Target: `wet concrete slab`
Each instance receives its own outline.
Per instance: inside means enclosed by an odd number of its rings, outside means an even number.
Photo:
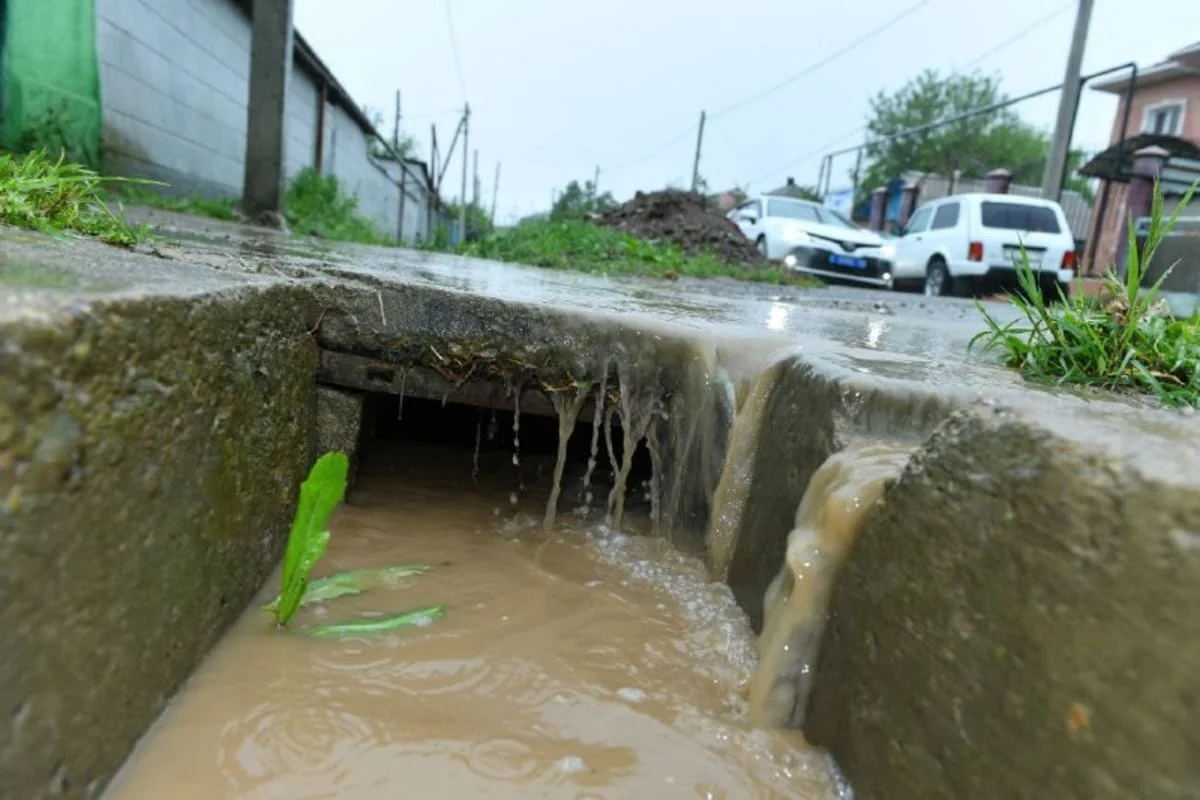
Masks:
[[[708,543],[710,520],[720,511],[732,539],[727,576],[751,617],[778,565],[786,535],[808,480],[824,459],[854,437],[900,438],[921,446],[913,463],[952,463],[951,452],[964,453],[952,503],[915,477],[897,501],[954,512],[934,531],[945,552],[968,558],[954,537],[976,506],[998,516],[985,526],[994,541],[1037,539],[1047,548],[1077,549],[1074,515],[1085,520],[1101,486],[1155,505],[1155,514],[1125,514],[1107,535],[1175,549],[1169,577],[1146,566],[1123,596],[1143,598],[1156,581],[1172,580],[1182,609],[1200,600],[1200,549],[1181,547],[1195,537],[1195,499],[1200,496],[1200,419],[1133,398],[1065,393],[1031,385],[966,346],[982,325],[972,304],[845,288],[805,290],[717,281],[655,281],[565,273],[427,253],[291,239],[249,227],[147,211],[164,236],[132,253],[85,240],[56,241],[22,231],[0,231],[0,561],[21,566],[0,583],[0,622],[12,657],[0,669],[0,701],[22,710],[20,735],[0,744],[0,796],[32,796],[67,779],[66,796],[94,796],[161,705],[250,596],[278,552],[290,510],[287,502],[334,408],[357,407],[316,388],[321,376],[345,390],[365,391],[380,362],[418,371],[411,390],[436,395],[476,368],[546,387],[565,380],[612,381],[624,404],[662,412],[659,460],[664,528]],[[886,729],[920,702],[932,713],[974,714],[1002,728],[1011,763],[1019,763],[1021,719],[1008,720],[989,704],[1001,672],[980,693],[960,692],[958,710],[939,706],[947,673],[937,659],[967,644],[948,640],[927,651],[901,648],[906,623],[888,610],[928,605],[918,563],[868,592],[835,595],[831,611],[866,621],[857,638],[838,633],[821,655],[837,668],[818,681],[809,736],[829,747],[866,799],[903,784],[908,798],[948,796],[990,750],[982,733],[945,764],[953,731],[939,727],[904,763],[871,757],[879,737],[844,733],[847,719]],[[1058,797],[1115,797],[1142,790],[1152,768],[1167,788],[1186,786],[1184,762],[1157,762],[1139,750],[1141,760]],[[867,546],[846,567],[861,586],[898,541],[927,536],[932,517],[910,527],[893,515],[888,524],[868,522]],[[911,675],[928,676],[917,701],[851,667],[881,646],[902,655]],[[1064,786],[1115,745],[1072,751],[1076,739],[1030,738],[1030,746],[1059,748]],[[1119,615],[1107,574],[1075,584],[1067,608]],[[1024,634],[1010,627],[992,647],[1064,642],[1059,628]],[[1172,644],[1133,623],[1124,638],[1157,658]],[[1200,693],[1186,671],[1171,670],[1173,686],[1151,699]],[[1019,797],[1045,777],[1018,770],[1004,787]],[[1088,671],[1064,691],[1084,697],[1107,678]],[[721,510],[717,486],[727,471],[744,485]],[[75,668],[98,649],[110,660],[100,677]],[[1151,740],[1180,738],[1185,723],[1169,715]],[[181,591],[179,602],[147,612],[145,596]],[[996,506],[1012,480],[1020,480],[1020,508]],[[323,431],[348,442],[357,428],[339,417]],[[1062,645],[1069,661],[1100,641],[1087,637]],[[726,446],[740,425],[742,462],[730,464]],[[996,602],[1021,604],[1021,593],[997,586]],[[194,575],[172,560],[180,552],[204,566]],[[1200,648],[1170,649],[1181,664],[1192,664]],[[476,403],[497,404],[495,386],[477,392]],[[48,531],[62,538],[63,557],[44,544]],[[937,575],[954,599],[953,569]],[[1034,478],[1018,470],[1024,446]],[[195,629],[177,624],[191,614],[204,619]],[[136,557],[115,558],[126,538]],[[110,732],[103,740],[86,734],[89,725]],[[406,385],[397,372],[386,390]],[[43,587],[47,573],[66,577]],[[1019,620],[1037,628],[1036,612]]]

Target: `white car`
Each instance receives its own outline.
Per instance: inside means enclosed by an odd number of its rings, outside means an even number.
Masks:
[[[975,193],[950,196],[927,202],[915,210],[901,237],[892,242],[895,249],[894,289],[923,288],[925,294],[966,296],[1017,286],[1015,263],[1020,260],[1022,245],[1039,277],[1043,295],[1049,300],[1057,299],[1059,288],[1066,296],[1076,268],[1075,242],[1060,204],[1046,199],[1006,194]]]
[[[892,280],[891,248],[878,234],[859,227],[839,213],[814,202],[781,196],[763,195],[748,200],[732,209],[727,215],[767,259],[781,261],[792,270],[826,278],[838,279],[890,288]]]

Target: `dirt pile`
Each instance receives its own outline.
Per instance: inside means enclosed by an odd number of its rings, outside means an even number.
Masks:
[[[596,219],[600,224],[626,232],[643,239],[674,243],[690,255],[710,252],[726,262],[733,264],[760,264],[765,263],[751,242],[747,241],[740,231],[721,211],[708,205],[702,195],[678,190],[666,190],[650,193],[639,192],[630,200],[599,215]]]

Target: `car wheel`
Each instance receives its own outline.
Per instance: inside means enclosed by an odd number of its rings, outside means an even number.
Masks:
[[[924,284],[924,294],[929,297],[950,295],[952,279],[944,262],[939,258],[935,258],[928,264]]]
[[[755,242],[756,251],[765,259],[767,258],[767,245],[765,237],[766,236],[760,235]]]

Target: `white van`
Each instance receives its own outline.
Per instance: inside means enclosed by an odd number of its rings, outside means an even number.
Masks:
[[[901,236],[894,240],[894,287],[898,289],[923,289],[925,294],[968,296],[1017,286],[1015,264],[1021,257],[1022,245],[1032,266],[1038,273],[1044,297],[1057,299],[1059,287],[1066,296],[1075,273],[1076,261],[1075,242],[1060,204],[1045,199],[1006,194],[977,193],[948,196],[918,206]]]

